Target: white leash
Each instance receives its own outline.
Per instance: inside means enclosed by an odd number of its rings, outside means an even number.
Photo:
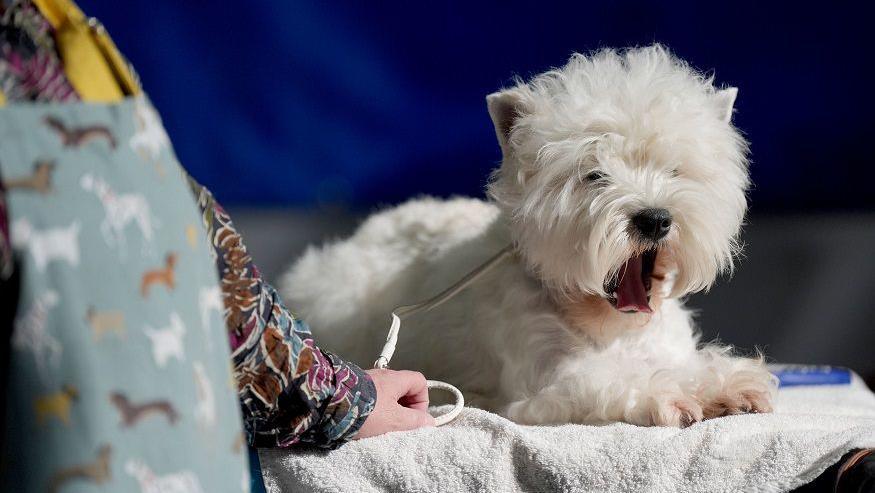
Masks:
[[[513,245],[509,245],[469,273],[459,281],[432,298],[416,304],[396,307],[391,314],[392,319],[387,339],[379,356],[373,366],[378,369],[387,368],[395,350],[402,319],[419,312],[434,309],[450,299],[474,282],[511,254],[513,249]],[[457,417],[464,407],[464,397],[460,390],[448,383],[432,380],[427,380],[427,385],[429,389],[443,390],[454,394],[456,400],[453,409],[435,419],[436,426],[447,424]]]

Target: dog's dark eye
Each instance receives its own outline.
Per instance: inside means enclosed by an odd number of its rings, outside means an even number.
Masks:
[[[605,174],[599,171],[593,171],[586,175],[586,179],[589,181],[593,182],[604,179],[605,178]]]
[[[674,178],[678,177],[679,176],[679,172],[677,168],[674,168],[669,170],[669,175]]]

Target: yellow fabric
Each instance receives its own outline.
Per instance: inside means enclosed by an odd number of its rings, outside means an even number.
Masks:
[[[135,95],[141,93],[141,88],[131,72],[129,66],[104,28],[100,26],[95,29],[94,38],[97,45],[101,50],[112,69],[119,84],[124,93],[128,95]]]
[[[6,99],[4,94],[1,90],[0,93],[0,106],[4,106],[6,102]]]
[[[83,13],[72,0],[33,0],[36,5],[56,31],[55,40],[59,54],[64,63],[65,72],[69,81],[82,100],[94,102],[116,102],[128,95],[138,94],[140,90],[118,50],[101,26],[90,23]]]

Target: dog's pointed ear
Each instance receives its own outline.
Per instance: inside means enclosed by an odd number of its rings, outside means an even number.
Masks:
[[[505,155],[508,153],[508,143],[510,134],[517,119],[520,116],[522,108],[522,98],[519,90],[514,88],[500,91],[491,94],[486,97],[487,106],[489,114],[493,122],[497,138],[502,150]]]
[[[721,118],[726,122],[731,121],[735,101],[737,96],[738,90],[736,87],[729,87],[724,89],[717,91],[714,96],[715,105]]]

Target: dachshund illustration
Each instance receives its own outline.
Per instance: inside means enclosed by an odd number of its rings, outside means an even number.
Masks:
[[[33,166],[34,172],[29,176],[11,179],[4,181],[4,187],[9,190],[16,189],[31,190],[43,194],[45,194],[52,190],[51,182],[51,178],[55,168],[55,163],[51,161],[39,161]]]
[[[111,479],[110,461],[111,457],[111,446],[108,444],[104,444],[99,449],[96,460],[92,462],[73,466],[61,469],[50,478],[48,491],[51,493],[57,493],[67,483],[74,480],[83,480],[90,481],[98,485],[105,483]]]
[[[120,337],[124,337],[125,331],[124,314],[120,311],[99,311],[90,305],[86,312],[85,318],[92,329],[94,341],[99,341],[106,332],[113,332]]]
[[[152,284],[164,284],[170,290],[175,289],[175,276],[174,271],[177,259],[176,253],[169,253],[165,259],[165,268],[149,270],[142,275],[141,286],[141,294],[144,298],[148,298],[149,289]]]
[[[70,413],[73,403],[78,400],[79,394],[78,389],[71,385],[64,385],[60,391],[37,398],[34,402],[34,408],[37,420],[40,425],[45,423],[51,416],[57,417],[60,421],[69,426],[70,422]]]
[[[140,404],[134,404],[125,395],[120,392],[112,392],[110,395],[110,401],[116,407],[120,414],[122,427],[129,428],[134,426],[141,420],[151,415],[164,414],[170,424],[173,425],[179,420],[179,415],[170,402],[166,400],[159,400],[151,401]]]
[[[44,123],[58,135],[61,139],[62,144],[66,147],[78,148],[96,139],[104,138],[112,151],[116,149],[116,142],[115,138],[108,128],[104,126],[98,125],[85,126],[76,128],[68,128],[62,121],[55,117],[49,116],[44,117]]]

